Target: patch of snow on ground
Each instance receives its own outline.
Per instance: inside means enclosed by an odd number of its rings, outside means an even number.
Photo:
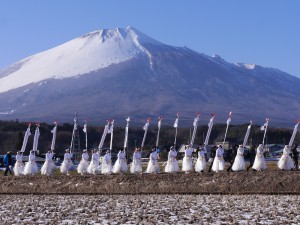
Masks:
[[[1,195],[0,198],[1,203],[0,208],[0,224],[23,224],[27,223],[42,224],[137,224],[226,224],[300,224],[299,206],[300,196],[278,195],[167,195],[116,195],[110,196],[98,195],[31,195]]]

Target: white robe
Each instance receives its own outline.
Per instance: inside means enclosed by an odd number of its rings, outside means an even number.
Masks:
[[[70,153],[66,153],[64,154],[64,158],[63,162],[60,167],[60,172],[63,173],[67,173],[67,175],[69,171],[72,170],[73,166],[73,163],[71,159],[72,158],[72,154]]]
[[[99,157],[100,159],[99,153],[93,153],[92,156],[91,161],[87,169],[87,171],[88,173],[96,175],[97,174],[101,171],[101,169],[99,165]]]
[[[157,159],[158,159],[158,155],[156,151],[155,151],[151,153],[149,158],[150,158],[149,162],[148,163],[147,169],[146,169],[145,173],[159,173],[160,171],[160,167],[159,167]]]
[[[205,153],[207,153],[207,151],[205,150],[200,150],[202,151],[198,151],[198,157],[195,167],[195,171],[197,172],[201,172],[205,171],[206,167],[206,162]]]
[[[113,167],[113,168],[112,172],[115,173],[122,173],[127,172],[128,168],[126,161],[125,154],[125,152],[121,151],[120,150],[117,156],[117,159]]]
[[[122,163],[122,172],[127,172],[128,171],[128,167],[127,163],[126,154],[125,150],[123,151],[122,152],[122,160],[123,158]]]
[[[30,153],[29,157],[29,161],[25,163],[24,173],[22,174],[27,175],[33,175],[38,173],[39,171],[38,167],[35,161],[35,155],[31,153]]]
[[[80,173],[87,173],[87,169],[89,165],[89,160],[88,162],[89,157],[88,153],[84,152],[83,154],[82,152],[82,157],[80,162],[77,168],[77,172]]]
[[[243,154],[244,154],[244,149],[243,147],[239,147],[237,151],[237,154],[235,158],[234,162],[232,166],[232,170],[235,171],[241,171],[245,170],[245,162]]]
[[[41,174],[44,175],[51,175],[56,168],[55,163],[54,165],[53,158],[52,160],[54,154],[52,152],[50,153],[46,153],[45,160],[45,161],[41,169]]]
[[[192,148],[188,148],[185,150],[185,154],[183,158],[182,165],[182,171],[188,172],[193,170],[192,154],[193,150]]]
[[[16,157],[16,162],[13,169],[14,175],[17,176],[23,175],[24,169],[24,165],[22,161],[22,154],[17,154]]]
[[[110,153],[106,153],[103,159],[102,164],[101,170],[102,174],[111,174],[112,172],[112,166],[111,157]]]
[[[178,172],[179,170],[178,162],[176,158],[177,157],[177,153],[175,149],[171,150],[170,150],[168,154],[168,159],[167,163],[165,167],[165,172],[168,173]]]
[[[223,171],[225,166],[225,162],[223,157],[224,151],[224,149],[219,147],[216,151],[216,155],[214,159],[213,165],[212,166],[212,170],[216,172],[221,171]]]
[[[135,151],[137,152],[134,152],[133,156],[133,160],[130,166],[130,172],[133,173],[142,173],[141,157],[141,153],[139,151]]]
[[[279,169],[284,170],[289,170],[294,169],[295,165],[294,166],[294,161],[292,159],[289,154],[290,154],[290,148],[289,146],[285,146],[283,152],[283,153],[277,164]]]
[[[264,170],[268,167],[266,165],[266,161],[264,157],[264,156],[263,152],[264,154],[263,146],[261,145],[259,145],[256,151],[256,154],[254,162],[252,168],[258,171]]]

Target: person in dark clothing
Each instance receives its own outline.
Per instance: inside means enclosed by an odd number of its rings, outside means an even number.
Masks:
[[[3,161],[6,168],[4,174],[4,176],[7,176],[9,171],[10,174],[12,174],[11,168],[12,164],[12,159],[11,152],[7,152],[7,153],[4,157]]]
[[[247,171],[249,171],[249,169],[253,166],[256,154],[256,146],[254,145],[250,148],[249,152],[248,156],[249,154],[249,160],[250,164],[247,168]]]
[[[213,146],[211,149],[210,155],[210,159],[209,160],[211,163],[209,167],[208,172],[211,172],[211,170],[214,160],[216,154],[217,146]]]
[[[235,158],[237,154],[237,150],[239,147],[239,145],[234,145],[232,149],[229,150],[228,157],[228,161],[230,164],[230,165],[227,169],[228,172],[232,171],[231,169],[234,162]]]
[[[298,162],[299,156],[299,154],[297,150],[298,146],[298,145],[299,144],[295,143],[292,149],[292,154],[295,166],[295,170],[299,170]]]

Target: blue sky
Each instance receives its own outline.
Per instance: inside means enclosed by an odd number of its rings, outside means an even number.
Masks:
[[[300,0],[253,0],[249,1],[235,0],[220,1],[214,0],[153,0],[149,1],[143,0],[105,0],[53,0],[49,1],[23,0],[0,0],[0,69],[28,56],[51,48],[91,31],[107,28],[126,27],[130,25],[157,40],[175,46],[186,46],[196,51],[210,55],[217,54],[230,62],[237,62],[252,63],[264,66],[277,68],[296,76],[300,77],[300,12]]]

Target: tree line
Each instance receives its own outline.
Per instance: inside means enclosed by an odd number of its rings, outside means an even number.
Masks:
[[[0,154],[4,154],[8,151],[15,153],[21,149],[25,132],[28,126],[28,123],[16,121],[0,121]],[[55,151],[62,154],[64,150],[70,147],[73,128],[73,124],[65,123],[58,125],[56,140]],[[273,144],[288,144],[292,133],[292,129],[282,128],[275,128],[269,127],[267,132],[266,143]],[[51,146],[52,136],[51,131],[54,125],[45,123],[40,123],[40,134],[38,147],[40,154],[46,153]],[[239,125],[230,125],[227,136],[227,140],[232,145],[242,143],[247,129],[248,124],[243,124]],[[162,126],[160,132],[159,146],[163,150],[168,148],[174,145],[175,129],[171,126]],[[88,149],[94,149],[98,147],[104,128],[103,126],[88,125],[87,134],[88,132]],[[141,145],[144,133],[143,127],[130,127],[128,138],[128,149],[131,150]],[[212,130],[209,143],[211,144],[223,141],[226,124],[215,124]],[[113,149],[118,150],[123,148],[125,131],[125,127],[114,127],[113,145]],[[177,146],[189,143],[193,127],[178,127]],[[251,145],[257,145],[262,143],[263,133],[258,125],[252,125],[251,131],[248,142]],[[145,143],[144,149],[149,151],[156,142],[157,128],[154,124],[150,124]],[[195,140],[195,144],[201,144],[204,142],[208,128],[207,125],[198,125],[197,134]],[[35,126],[33,123],[31,130],[32,135],[29,137],[25,154],[28,154],[32,147],[33,143],[33,137]],[[81,149],[85,149],[85,134],[83,131],[83,126],[78,126],[80,138],[80,143]],[[108,134],[103,147],[109,147],[110,135]],[[295,142],[300,143],[299,133],[296,137]]]

